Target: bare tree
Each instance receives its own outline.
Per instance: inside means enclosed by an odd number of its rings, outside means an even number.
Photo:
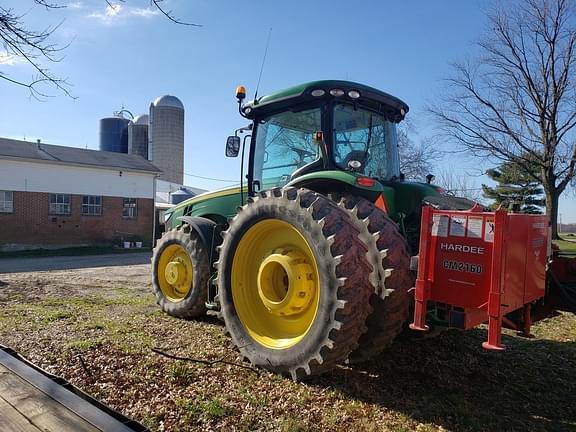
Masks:
[[[434,163],[440,160],[443,155],[439,148],[430,138],[426,138],[416,141],[412,138],[414,136],[413,125],[405,120],[403,124],[399,127],[397,132],[401,171],[407,179],[418,180],[422,181],[426,176],[434,171]]]
[[[42,84],[49,84],[70,97],[68,83],[63,79],[58,78],[51,74],[49,70],[42,65],[43,61],[56,62],[61,61],[60,52],[67,46],[58,46],[50,42],[50,38],[59,26],[49,27],[42,30],[34,30],[27,28],[24,22],[24,15],[17,15],[13,9],[6,9],[0,5],[0,39],[6,54],[25,61],[31,65],[36,72],[33,78],[28,81],[12,78],[0,71],[0,78],[10,83],[26,87],[30,90],[32,97],[46,97],[47,95],[42,89]],[[49,9],[61,8],[62,6],[41,0],[33,0],[36,5]]]
[[[448,95],[437,105],[430,108],[446,135],[476,156],[490,158],[496,163],[511,162],[523,168],[542,184],[546,199],[546,213],[551,217],[553,238],[558,238],[557,229],[558,199],[576,175],[576,76],[574,72],[576,32],[573,0],[524,0],[506,3],[506,9],[498,9],[489,14],[489,33],[478,44],[480,52],[476,60],[454,65],[454,75],[448,79]],[[533,163],[539,168],[535,171],[529,168]]]
[[[472,176],[462,173],[460,174],[448,169],[442,169],[436,177],[435,184],[443,188],[448,194],[469,199],[473,201],[480,202],[481,200],[481,193],[482,189],[480,188],[471,180]]]
[[[31,29],[25,24],[25,14],[19,14],[12,8],[6,8],[0,5],[0,43],[6,55],[28,63],[34,71],[32,79],[27,80],[18,78],[14,78],[0,70],[0,79],[12,84],[25,87],[30,91],[31,96],[39,99],[49,97],[49,87],[68,96],[73,97],[69,90],[70,86],[66,79],[54,75],[45,64],[60,62],[62,58],[61,54],[69,44],[59,45],[52,42],[52,38],[59,27],[61,23],[54,26],[49,26],[41,30]],[[200,26],[197,24],[185,22],[177,18],[172,12],[163,7],[163,0],[151,0],[150,3],[168,19],[177,24],[188,26]],[[49,10],[66,8],[66,4],[56,0],[31,0],[34,5]],[[109,0],[103,0],[111,9],[117,9],[119,2],[124,4],[125,0],[117,0],[113,2]]]

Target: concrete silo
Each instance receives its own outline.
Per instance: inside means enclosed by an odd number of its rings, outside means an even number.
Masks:
[[[148,152],[149,130],[149,116],[145,113],[134,118],[128,125],[128,154],[137,154],[147,159],[149,158]]]
[[[174,96],[166,95],[157,98],[150,106],[149,127],[149,141],[148,150],[149,158],[151,162],[163,171],[159,178],[166,181],[183,184],[184,151],[184,108],[182,102]]]

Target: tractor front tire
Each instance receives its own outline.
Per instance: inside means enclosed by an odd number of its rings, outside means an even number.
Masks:
[[[358,238],[358,233],[346,212],[322,195],[305,189],[286,188],[263,192],[249,201],[230,222],[229,229],[224,232],[218,264],[219,295],[225,324],[234,344],[253,365],[300,380],[326,372],[347,359],[365,328],[364,323],[370,311],[369,298],[373,290],[369,277],[372,267],[366,258],[368,247]]]
[[[198,235],[189,225],[185,224],[164,234],[153,251],[152,264],[153,270],[152,281],[154,293],[161,308],[170,315],[181,318],[189,319],[201,316],[206,313],[207,287],[209,276],[209,261],[207,249]]]

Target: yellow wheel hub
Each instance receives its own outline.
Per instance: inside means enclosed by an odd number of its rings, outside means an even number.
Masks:
[[[171,285],[178,285],[182,283],[185,278],[186,273],[186,269],[184,265],[179,261],[171,261],[166,265],[165,274],[166,281]]]
[[[176,302],[183,300],[188,294],[192,288],[193,276],[193,266],[190,258],[185,248],[179,244],[171,244],[164,249],[161,254],[158,267],[158,281],[162,292],[169,301]]]
[[[288,250],[276,251],[262,261],[259,269],[257,281],[258,285],[258,292],[265,307],[273,314],[282,316],[295,315],[303,311],[309,304],[313,296],[315,286],[312,266],[306,263],[306,257],[300,253]]]
[[[275,219],[267,219],[257,223],[250,228],[239,241],[232,264],[232,294],[236,310],[243,325],[253,339],[264,346],[274,349],[285,349],[293,346],[303,339],[313,324],[318,308],[320,292],[318,267],[313,253],[309,245],[300,232],[289,223]]]

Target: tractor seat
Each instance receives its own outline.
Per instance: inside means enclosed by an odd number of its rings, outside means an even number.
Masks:
[[[347,168],[350,161],[355,160],[361,163],[362,167],[364,167],[367,159],[368,159],[369,155],[366,151],[358,150],[354,150],[349,153],[348,153],[344,159],[344,167]]]

